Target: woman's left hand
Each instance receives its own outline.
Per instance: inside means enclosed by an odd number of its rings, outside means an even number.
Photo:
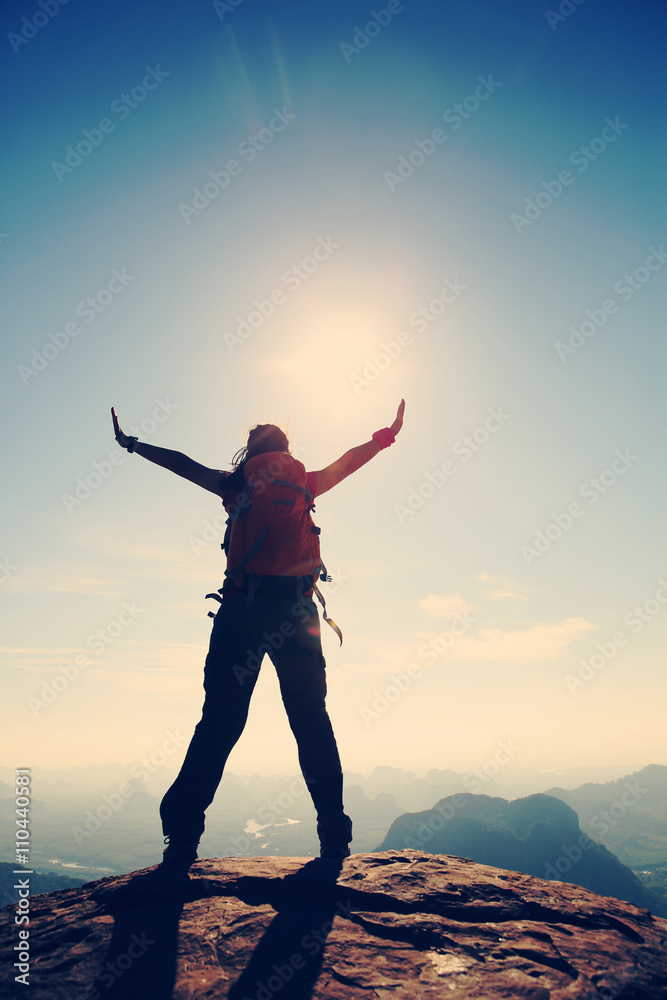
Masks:
[[[402,428],[405,405],[403,398],[400,402],[397,412],[396,418],[389,429],[395,438]]]

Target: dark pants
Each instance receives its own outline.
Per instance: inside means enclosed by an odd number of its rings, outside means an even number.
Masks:
[[[246,590],[223,601],[215,617],[204,672],[205,698],[201,721],[197,725],[179,775],[162,800],[160,811],[164,834],[198,838],[204,830],[204,812],[213,799],[229,755],[244,729],[250,701],[264,653],[268,654],[276,667],[283,701],[297,744],[300,766],[318,815],[318,833],[322,842],[347,843],[351,838],[351,823],[344,813],[342,797],[343,778],[337,746],[325,704],[326,687],[325,660],[322,654],[318,611],[311,597],[300,597],[302,581],[288,577],[262,577],[250,602]],[[266,746],[267,760],[271,759],[271,746]]]

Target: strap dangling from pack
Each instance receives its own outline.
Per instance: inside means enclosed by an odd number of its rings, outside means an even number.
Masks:
[[[340,644],[342,647],[343,640],[343,636],[341,631],[332,618],[327,617],[325,600],[316,584],[313,581],[313,590],[321,604],[323,609],[323,619],[337,634],[340,640]]]
[[[219,592],[217,593],[210,593],[205,595],[205,599],[211,598],[217,601],[222,605],[222,598]],[[208,617],[215,618],[216,616],[216,612],[208,611]]]

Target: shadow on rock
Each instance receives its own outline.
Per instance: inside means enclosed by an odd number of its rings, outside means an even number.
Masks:
[[[172,997],[176,975],[176,961],[180,918],[184,903],[189,897],[189,879],[187,873],[167,877],[159,869],[137,875],[118,889],[102,889],[95,897],[114,918],[114,928],[107,952],[91,985],[90,995],[102,998],[122,997],[126,1000],[168,1000]]]
[[[321,970],[325,945],[335,917],[339,915],[349,916],[350,902],[336,900],[334,887],[343,862],[323,863],[316,860],[309,862],[295,873],[282,881],[290,886],[290,897],[282,900],[272,900],[272,904],[278,911],[257,946],[246,968],[229,992],[229,1000],[267,1000],[280,993],[290,1000],[309,1000]]]

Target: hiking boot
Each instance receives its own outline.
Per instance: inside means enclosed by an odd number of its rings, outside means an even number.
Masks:
[[[331,845],[321,846],[320,853],[320,859],[330,861],[341,861],[350,856],[350,850],[348,844],[336,846]]]
[[[352,839],[352,822],[344,812],[330,814],[322,813],[318,814],[317,831],[320,842],[320,858],[327,860],[341,860],[350,856],[349,843]]]
[[[197,859],[198,838],[176,834],[165,837],[166,848],[163,853],[161,868],[176,871],[186,871]]]

